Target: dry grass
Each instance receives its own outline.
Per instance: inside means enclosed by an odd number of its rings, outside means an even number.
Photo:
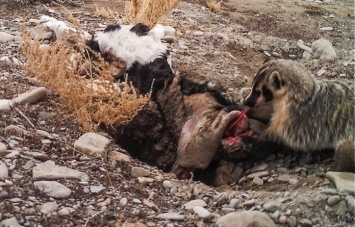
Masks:
[[[223,0],[219,1],[220,0],[207,0],[206,3],[207,7],[213,12],[216,13],[220,11],[221,11],[221,4]]]
[[[153,27],[157,22],[168,14],[172,9],[176,7],[180,0],[128,0],[125,5],[125,16],[128,22],[132,24],[140,23],[144,23],[150,27]]]
[[[114,13],[112,12],[110,8],[100,7],[98,7],[96,3],[95,1],[96,14],[103,17],[103,18],[115,20],[117,21],[118,19]]]
[[[76,44],[72,44],[66,40],[58,40],[51,45],[50,48],[42,48],[40,40],[32,40],[28,33],[22,28],[23,33],[24,43],[22,50],[27,59],[25,70],[38,81],[57,93],[69,109],[85,131],[90,130],[94,130],[100,123],[109,124],[117,123],[124,124],[130,121],[144,106],[150,100],[150,95],[141,96],[137,95],[133,87],[127,81],[123,87],[121,93],[117,92],[117,87],[113,82],[113,77],[109,70],[109,65],[99,56],[98,62],[92,62],[87,59],[85,53],[90,51],[86,46],[83,40],[76,38]],[[87,77],[85,78],[79,75],[83,65],[90,65],[90,67],[86,67]]]

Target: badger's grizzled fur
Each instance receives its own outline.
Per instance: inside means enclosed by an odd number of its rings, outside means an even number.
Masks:
[[[340,171],[355,171],[354,160],[354,131],[355,127],[354,110],[354,89],[347,82],[338,80],[328,81],[322,81],[318,80],[304,67],[295,61],[285,60],[272,60],[267,62],[260,68],[255,77],[253,82],[251,91],[244,101],[246,105],[252,107],[260,107],[271,104],[273,108],[273,113],[270,123],[263,136],[264,139],[278,140],[296,150],[312,151],[331,148],[336,150],[335,161],[335,170]]]

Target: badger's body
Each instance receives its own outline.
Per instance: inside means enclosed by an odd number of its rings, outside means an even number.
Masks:
[[[255,77],[250,94],[245,98],[245,105],[253,107],[259,107],[265,105],[271,105],[273,109],[273,114],[268,127],[263,136],[264,139],[269,139],[279,141],[296,150],[311,151],[331,148],[336,150],[336,165],[334,169],[344,171],[355,171],[354,160],[354,133],[355,127],[354,110],[355,106],[354,101],[354,91],[353,84],[338,80],[330,81],[322,81],[318,80],[307,70],[303,66],[296,62],[287,60],[273,60],[267,62],[260,68]]]

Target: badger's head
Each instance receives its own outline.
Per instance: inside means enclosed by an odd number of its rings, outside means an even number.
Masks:
[[[272,103],[277,103],[282,100],[295,101],[303,101],[308,99],[313,92],[315,87],[314,85],[315,79],[303,66],[296,62],[289,60],[269,60],[263,64],[254,77],[250,93],[249,93],[245,99],[244,104],[251,107],[265,105],[272,105]]]

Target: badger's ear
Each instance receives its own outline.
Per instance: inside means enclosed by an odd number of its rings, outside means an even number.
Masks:
[[[269,81],[272,86],[277,90],[281,89],[281,88],[284,84],[284,82],[282,76],[279,72],[275,71],[274,71],[270,74],[269,79]]]

